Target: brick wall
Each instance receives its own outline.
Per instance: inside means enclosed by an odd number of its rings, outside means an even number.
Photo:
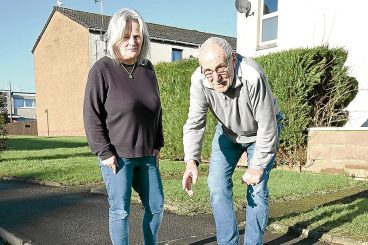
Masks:
[[[318,173],[329,173],[340,174],[364,178],[368,178],[368,128],[362,128],[310,128],[308,134],[307,162],[303,170]]]

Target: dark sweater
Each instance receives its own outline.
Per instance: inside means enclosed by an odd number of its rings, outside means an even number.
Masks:
[[[162,126],[162,111],[157,80],[152,64],[147,60],[137,65],[133,73],[133,79],[129,78],[127,72],[117,63],[108,57],[103,57],[94,64],[89,73],[85,92],[83,113],[85,130],[88,143],[93,153],[96,154],[103,160],[115,155],[119,157],[132,158],[146,156],[152,156],[153,149],[159,150],[164,145]],[[129,71],[134,67],[128,66]]]

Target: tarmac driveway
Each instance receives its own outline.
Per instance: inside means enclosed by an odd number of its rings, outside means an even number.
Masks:
[[[0,180],[0,232],[0,237],[5,238],[14,244],[24,244],[30,240],[30,244],[54,245],[63,244],[73,245],[84,244],[111,244],[108,233],[108,205],[106,196],[102,194],[91,193],[89,188],[83,187],[52,187],[14,181]],[[215,229],[212,215],[180,216],[169,212],[165,212],[159,238],[161,244],[194,244],[215,244]],[[132,204],[130,227],[131,244],[143,244],[141,228],[142,212],[140,204]],[[287,235],[267,233],[265,239],[267,244],[323,244],[316,241],[306,240]],[[242,240],[244,230],[240,230]]]

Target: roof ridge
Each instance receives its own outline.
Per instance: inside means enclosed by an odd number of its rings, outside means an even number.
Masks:
[[[152,23],[146,22],[148,30],[150,37],[156,40],[164,41],[169,42],[173,42],[177,44],[194,46],[198,46],[202,44],[205,40],[212,36],[221,37],[225,39],[231,44],[234,49],[236,48],[236,38],[234,37],[206,32],[190,29],[166,25],[162,24]],[[98,31],[107,32],[108,24],[111,18],[111,16],[101,14],[66,8],[58,6],[54,6],[52,12],[49,17],[32,50],[32,54],[36,47],[48,24],[51,20],[54,13],[58,12],[85,27],[90,31],[94,32]]]
[[[219,34],[210,33],[210,32],[201,31],[193,29],[183,28],[182,27],[170,26],[165,24],[161,24],[153,23],[146,22],[146,24],[162,26],[176,29],[191,31],[196,32],[210,34],[218,36],[233,38],[235,38],[235,37]]]

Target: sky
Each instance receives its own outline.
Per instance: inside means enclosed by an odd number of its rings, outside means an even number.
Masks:
[[[0,21],[2,30],[0,32],[0,89],[12,90],[18,92],[35,92],[34,71],[34,64],[33,55],[31,51],[36,41],[48,19],[52,11],[53,7],[57,5],[56,0],[2,0],[0,4]],[[102,0],[103,15],[112,15],[121,8],[128,8],[137,10],[146,22],[171,26],[229,36],[236,37],[236,17],[235,0],[122,0]],[[100,13],[100,3],[95,3],[95,0],[61,0],[63,7],[87,12]]]

